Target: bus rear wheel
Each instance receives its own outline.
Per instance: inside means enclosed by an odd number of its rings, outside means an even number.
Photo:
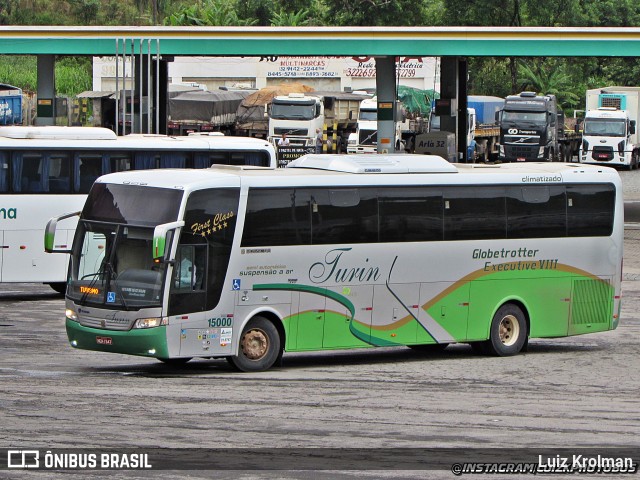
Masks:
[[[510,356],[519,353],[523,348],[527,339],[527,320],[521,308],[513,304],[509,303],[500,307],[494,316],[492,320],[489,339],[483,345],[483,349],[486,353],[498,356]]]
[[[257,316],[250,320],[244,328],[240,338],[238,354],[235,356],[228,357],[229,363],[237,369],[246,372],[264,371],[274,365],[280,355],[281,347],[281,340],[278,330],[272,322],[263,317]]]

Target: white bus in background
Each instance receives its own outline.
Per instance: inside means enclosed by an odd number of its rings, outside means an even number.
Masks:
[[[172,137],[157,135],[129,135],[119,138],[110,129],[86,127],[33,127],[11,126],[0,128],[0,282],[38,282],[50,284],[56,291],[63,291],[67,272],[68,256],[53,256],[44,254],[42,239],[46,223],[52,216],[81,209],[91,186],[97,177],[106,173],[157,168],[206,168],[213,164],[249,165],[276,167],[275,150],[267,141],[243,137],[227,137],[219,135],[198,135],[182,137]],[[75,222],[68,222],[67,229],[58,232],[55,243],[60,246],[71,245]]]
[[[452,164],[434,155],[306,155],[283,168],[271,170],[252,167],[215,167],[201,171],[146,171],[117,173],[98,178],[83,208],[72,247],[66,302],[66,328],[69,342],[76,348],[149,357],[168,362],[183,362],[195,357],[225,357],[241,371],[263,370],[279,362],[283,352],[403,345],[419,349],[439,349],[451,343],[469,343],[479,352],[508,356],[525,348],[529,338],[560,337],[617,328],[621,302],[623,203],[620,177],[614,169],[559,163],[484,165]],[[105,254],[99,263],[82,254],[97,237],[105,241]],[[47,226],[46,251],[55,252],[54,233],[67,219],[53,218]]]

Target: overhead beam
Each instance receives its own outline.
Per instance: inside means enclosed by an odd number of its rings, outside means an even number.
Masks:
[[[636,57],[640,49],[640,27],[587,28],[565,27],[299,27],[117,27],[3,26],[0,32],[0,54],[112,55],[115,38],[151,39],[161,41],[163,55],[224,55],[243,56],[283,55],[390,56],[396,55],[413,56],[554,56],[607,57],[611,56]]]

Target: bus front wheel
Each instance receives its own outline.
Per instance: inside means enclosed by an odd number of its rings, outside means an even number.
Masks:
[[[64,282],[56,282],[52,283],[49,283],[49,286],[56,292],[64,295],[66,291],[66,283]]]
[[[227,358],[232,366],[241,371],[248,372],[262,371],[267,369],[274,365],[280,356],[281,345],[281,341],[279,333],[275,325],[270,321],[263,317],[257,316],[250,320],[243,330],[240,339],[238,354]]]
[[[527,320],[521,308],[514,304],[509,303],[504,305],[498,309],[492,320],[489,339],[483,345],[484,349],[487,353],[499,356],[510,356],[519,353],[523,348],[527,339]]]

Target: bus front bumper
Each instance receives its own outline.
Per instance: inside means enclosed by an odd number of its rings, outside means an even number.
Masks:
[[[69,342],[75,348],[87,350],[134,355],[158,358],[169,358],[166,336],[166,327],[162,326],[148,329],[137,329],[126,331],[105,330],[82,326],[77,322],[66,319],[66,331]]]

